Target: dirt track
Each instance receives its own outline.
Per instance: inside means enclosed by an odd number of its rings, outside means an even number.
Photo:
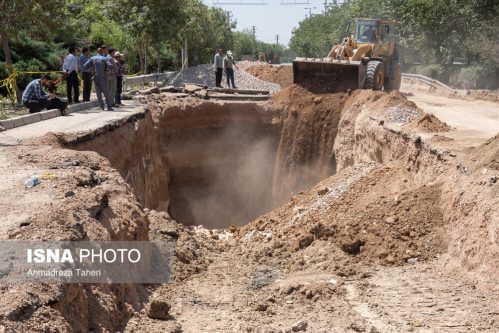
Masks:
[[[423,86],[416,86],[403,84],[400,91],[408,93],[407,98],[426,112],[433,114],[443,121],[450,125],[454,129],[449,133],[444,134],[460,143],[455,147],[477,146],[485,140],[496,135],[499,130],[499,104],[496,102],[480,100],[466,100],[444,96],[435,95],[430,92]]]
[[[71,134],[49,135],[1,149],[3,201],[9,204],[10,223],[2,225],[3,236],[13,239],[160,239],[176,241],[173,282],[152,288],[128,286],[2,285],[0,307],[0,332],[276,332],[418,332],[422,333],[499,332],[498,243],[496,235],[499,229],[499,184],[490,180],[499,173],[499,137],[493,138],[498,104],[480,101],[461,101],[414,91],[406,98],[398,93],[358,91],[348,93],[317,95],[291,85],[267,103],[227,103],[153,95],[148,98],[149,113],[143,118],[92,137]],[[153,300],[171,304],[170,319],[158,320],[147,317],[148,304]],[[55,173],[32,190],[21,189],[24,173]],[[240,221],[241,212],[247,207],[257,216],[251,223],[225,228]],[[195,224],[205,217],[211,228],[187,227],[180,223]],[[417,107],[437,115],[440,120],[426,117]],[[161,213],[172,203],[176,210]],[[428,128],[446,129],[442,132],[428,132]],[[448,100],[445,108],[435,105]]]

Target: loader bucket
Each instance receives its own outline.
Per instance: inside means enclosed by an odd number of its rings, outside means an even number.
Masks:
[[[331,58],[322,59],[298,58],[293,61],[293,75],[294,83],[310,88],[314,88],[318,90],[329,91],[344,91],[348,89],[360,89],[363,85],[365,77],[365,67],[361,61],[332,60]]]

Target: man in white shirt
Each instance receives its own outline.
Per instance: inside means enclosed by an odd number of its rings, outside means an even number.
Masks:
[[[214,65],[216,70],[215,74],[216,82],[216,87],[222,88],[221,84],[223,73],[223,61],[222,50],[218,49],[216,54],[214,58]]]
[[[66,78],[67,88],[67,93],[68,103],[71,104],[73,103],[73,91],[74,93],[74,102],[79,104],[79,90],[78,67],[78,60],[76,56],[76,47],[70,47],[68,56],[65,58],[62,69]]]

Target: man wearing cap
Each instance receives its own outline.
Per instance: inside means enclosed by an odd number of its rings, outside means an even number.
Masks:
[[[231,86],[234,89],[238,88],[235,86],[234,77],[234,67],[238,68],[237,67],[231,51],[229,50],[223,60],[223,66],[225,69],[227,80],[227,85],[230,89]]]
[[[215,76],[216,74],[216,87],[222,88],[221,84],[223,72],[223,62],[222,49],[218,49],[216,54],[214,58],[214,64],[216,71]]]
[[[111,101],[111,105],[114,107],[117,106],[115,99],[116,99],[117,77],[117,62],[115,58],[115,56],[116,50],[113,48],[109,48],[109,52],[108,59],[110,65],[107,70],[108,79],[109,87],[109,96]]]

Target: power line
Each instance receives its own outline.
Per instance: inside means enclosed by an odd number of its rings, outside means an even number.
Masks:
[[[235,1],[237,0],[228,1],[212,0],[213,4],[213,5],[217,6],[218,5],[267,5],[269,4],[263,1],[265,0],[257,1],[243,2],[243,0]]]
[[[281,0],[281,5],[308,5],[310,4],[310,0],[301,0],[303,1],[297,0],[291,0],[287,1],[285,0]]]

